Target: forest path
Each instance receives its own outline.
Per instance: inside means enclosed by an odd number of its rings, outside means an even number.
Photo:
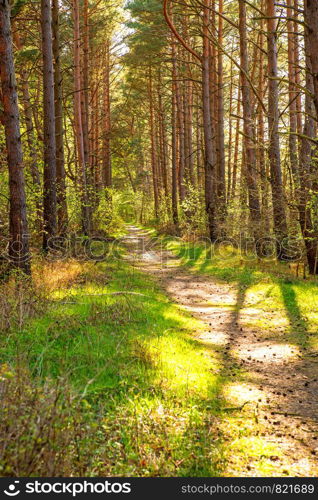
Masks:
[[[248,438],[278,448],[280,453],[271,457],[275,471],[275,476],[287,475],[296,476],[318,476],[318,366],[317,359],[304,356],[301,347],[286,343],[279,337],[275,340],[268,329],[247,326],[249,320],[265,313],[256,307],[244,307],[245,295],[234,286],[217,280],[210,276],[196,274],[182,265],[179,259],[160,245],[160,241],[151,238],[147,232],[131,225],[125,238],[125,245],[128,251],[128,258],[134,266],[154,276],[171,298],[195,317],[203,321],[206,326],[206,331],[197,333],[196,340],[206,347],[207,354],[215,351],[221,356],[222,362],[221,375],[232,381],[221,388],[221,396],[229,406],[239,407],[244,405],[240,413],[246,419]],[[258,466],[252,451],[250,457],[240,457],[236,447],[225,468],[225,475],[234,476],[251,476],[258,475]],[[222,419],[229,448],[234,445],[237,434],[231,437],[231,424],[227,425],[226,416]]]

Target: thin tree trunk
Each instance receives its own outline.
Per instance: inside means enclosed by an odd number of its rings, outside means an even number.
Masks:
[[[209,235],[212,242],[217,239],[216,211],[215,202],[215,188],[214,184],[215,166],[215,160],[213,148],[213,137],[211,113],[210,102],[210,44],[209,37],[210,15],[210,0],[204,0],[203,17],[203,43],[202,66],[202,88],[203,110],[203,125],[204,133],[205,155],[205,201],[206,211],[208,218]]]
[[[256,177],[256,161],[255,138],[251,93],[250,86],[246,76],[249,72],[248,50],[246,32],[247,21],[246,18],[246,5],[244,0],[239,0],[239,22],[240,44],[241,83],[244,132],[245,158],[245,172],[248,194],[250,217],[252,227],[252,231],[257,249],[257,241],[260,236],[260,231],[261,215],[259,199],[259,195]]]
[[[265,123],[264,114],[262,106],[258,104],[257,120],[258,132],[257,136],[258,140],[258,167],[260,175],[261,191],[261,206],[263,226],[263,234],[270,234],[269,200],[269,184],[268,180],[269,178],[268,165],[266,161],[265,140]],[[264,52],[263,54],[264,46],[264,20],[261,18],[260,25],[260,32],[259,45],[260,49],[259,54],[259,60],[258,91],[260,99],[263,100],[265,94],[264,83]],[[263,9],[263,2],[261,6]]]
[[[29,155],[30,171],[33,183],[36,209],[36,226],[41,232],[42,228],[42,223],[43,215],[42,211],[41,184],[40,174],[38,165],[39,157],[36,145],[36,140],[33,119],[32,107],[29,89],[28,78],[28,74],[26,69],[23,66],[20,71],[21,87],[22,93],[23,109],[24,113],[23,114],[26,130]],[[22,50],[22,46],[19,35],[16,29],[13,34],[13,38],[15,45],[18,50]]]
[[[105,188],[110,188],[112,185],[112,168],[111,161],[110,138],[111,129],[110,106],[110,51],[109,42],[107,39],[106,46],[105,62],[104,71],[104,117],[103,124],[104,122],[103,147],[103,183]]]
[[[294,24],[292,20],[293,12],[291,8],[292,0],[287,0],[287,14],[288,22],[287,20],[288,40],[288,70],[289,92],[289,122],[290,126],[289,141],[289,153],[291,169],[294,181],[294,187],[297,191],[298,179],[298,164],[297,143],[297,139],[296,135],[297,131],[297,94],[298,90],[295,84],[296,82],[296,75],[295,46]]]
[[[63,115],[62,75],[61,71],[60,54],[59,17],[59,7],[58,0],[52,0],[52,26],[53,42],[52,42],[54,62],[54,84],[55,106],[55,131],[56,153],[56,187],[58,227],[58,232],[60,235],[64,235],[68,224],[68,219],[66,195],[65,170],[64,161],[64,138]]]
[[[28,144],[30,159],[30,170],[33,182],[36,188],[37,195],[39,195],[41,188],[41,184],[40,175],[38,167],[38,157],[36,147],[36,142],[33,121],[32,106],[30,96],[28,80],[28,74],[26,69],[23,66],[20,71],[21,85],[23,104],[24,118],[27,136],[27,140]],[[13,34],[13,39],[17,50],[21,50],[22,46],[19,35],[16,30]],[[39,205],[39,214],[42,214],[41,209]]]
[[[158,129],[159,135],[158,139],[159,141],[160,157],[162,180],[163,187],[167,208],[169,212],[168,200],[169,194],[168,186],[167,167],[167,145],[166,130],[165,115],[163,105],[163,97],[161,91],[162,86],[161,71],[159,67],[158,74],[158,85],[157,89],[158,99]]]
[[[314,101],[317,116],[318,118],[318,4],[317,0],[304,0],[304,14],[305,22],[307,27],[306,32],[306,36],[308,39],[308,44],[309,56],[311,63],[311,69],[313,77]]]
[[[10,21],[10,4],[9,0],[0,0],[0,68],[1,88],[3,111],[0,111],[1,115],[1,120],[4,125],[5,131],[7,158],[9,174],[9,186],[10,200],[9,223],[10,232],[9,253],[10,262],[11,266],[19,268],[28,275],[30,272],[30,260],[28,236],[28,229],[26,211],[26,205],[25,186],[23,168],[23,160],[21,140],[19,114],[14,62]]]
[[[220,220],[224,222],[226,214],[226,198],[225,175],[225,154],[224,131],[224,113],[223,68],[223,52],[218,48],[217,57],[217,134],[218,148],[217,146],[218,154],[218,184],[217,188]],[[223,12],[223,0],[219,0],[218,32],[218,44],[220,48],[223,44],[223,20],[222,16]]]
[[[179,193],[180,203],[184,202],[186,192],[185,187],[185,135],[183,115],[184,113],[183,102],[181,88],[180,88],[183,84],[178,82],[176,85],[177,112],[178,122],[179,148],[179,162],[178,175]],[[180,73],[179,71],[176,78],[180,78]],[[180,54],[180,48],[179,51]]]
[[[237,177],[238,169],[239,141],[240,143],[240,120],[239,118],[241,110],[241,104],[240,93],[238,90],[237,105],[237,112],[235,139],[234,145],[233,168],[232,180],[231,193],[231,198],[234,199],[236,194]],[[240,79],[239,77],[239,87],[240,85]]]
[[[298,200],[299,220],[301,229],[305,244],[308,264],[310,274],[318,274],[318,268],[317,263],[318,253],[317,232],[314,227],[311,211],[311,203],[313,181],[316,176],[316,164],[317,160],[314,157],[317,150],[313,140],[315,136],[315,123],[314,119],[315,111],[314,101],[312,97],[314,94],[314,79],[312,65],[310,31],[308,23],[305,32],[305,49],[306,71],[306,87],[307,91],[305,95],[305,120],[303,132],[301,139],[301,150],[299,166],[299,180],[300,186]]]
[[[282,242],[287,235],[287,224],[285,208],[285,199],[282,181],[280,152],[279,129],[278,87],[278,79],[276,33],[276,20],[275,18],[276,12],[274,0],[267,0],[267,44],[268,66],[269,81],[268,88],[268,117],[269,139],[269,156],[271,175],[272,196],[274,227],[274,231],[277,244],[277,256],[280,260],[283,256],[282,251]]]
[[[89,145],[89,136],[88,132],[89,128],[89,105],[88,107],[89,95],[89,38],[88,13],[88,0],[83,0],[83,9],[82,16],[83,20],[82,33],[80,25],[80,37],[83,38],[83,49],[81,52],[81,82],[82,86],[80,96],[81,94],[81,107],[82,121],[83,135],[84,157],[86,168],[87,183],[89,184]]]
[[[157,154],[156,145],[155,134],[154,111],[153,97],[152,76],[152,70],[150,66],[149,71],[149,81],[148,94],[149,98],[150,118],[150,130],[151,152],[151,161],[153,177],[153,183],[154,203],[155,217],[158,218],[159,214],[159,199],[158,176]]]
[[[233,70],[233,63],[231,60],[230,73],[230,83],[229,94],[230,92],[229,101],[229,126],[228,147],[227,170],[227,193],[226,197],[228,204],[232,196],[231,195],[232,171],[232,140],[233,130],[232,123],[233,101],[233,77],[234,79]]]
[[[43,195],[43,218],[44,222],[43,229],[43,251],[49,251],[49,239],[55,236],[56,232],[56,156],[55,133],[54,85],[53,55],[52,46],[52,28],[51,7],[50,0],[41,0],[41,19],[42,41],[43,63],[43,125],[44,147],[44,172]]]
[[[302,69],[300,66],[300,58],[299,49],[300,45],[299,40],[303,36],[298,34],[299,30],[298,17],[298,8],[299,10],[298,0],[294,0],[294,5],[295,9],[292,13],[292,17],[294,18],[293,28],[294,34],[294,52],[293,56],[294,60],[295,81],[297,94],[296,101],[296,112],[297,126],[297,130],[298,138],[297,136],[298,146],[298,156],[300,155],[301,143],[301,137],[303,127],[302,122],[303,122],[302,115],[302,98],[301,93],[299,90],[301,83],[301,75]]]
[[[172,81],[171,104],[172,108],[171,115],[172,143],[172,192],[172,216],[174,224],[178,226],[178,183],[177,160],[177,92],[176,88],[177,84],[176,79],[177,79],[176,60],[176,46],[174,37],[172,34],[171,39],[172,67]]]
[[[78,0],[73,0],[74,37],[74,117],[78,160],[81,180],[80,195],[81,201],[82,221],[83,231],[85,235],[89,235],[91,228],[90,213],[88,195],[87,177],[85,157],[84,139],[82,117],[83,117],[82,108],[84,101],[82,94],[81,67],[80,46],[80,30],[79,7]]]

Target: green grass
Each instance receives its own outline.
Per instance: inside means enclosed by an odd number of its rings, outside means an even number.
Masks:
[[[253,382],[238,364],[229,365],[218,346],[205,347],[194,338],[207,327],[173,303],[150,276],[134,268],[129,262],[119,259],[96,264],[74,261],[47,263],[35,273],[35,281],[45,288],[49,303],[44,312],[34,314],[21,328],[14,327],[0,336],[0,361],[13,367],[19,363],[27,366],[36,382],[66,380],[77,401],[85,411],[84,419],[90,430],[90,445],[84,475],[187,476],[216,476],[242,474],[252,464],[256,475],[289,474],[271,460],[271,456],[281,456],[281,452],[263,433],[262,424],[255,419],[253,405],[248,405],[242,410],[227,410],[234,405],[231,388],[238,394],[247,383]],[[211,275],[215,279],[230,281],[237,287],[237,303],[232,306],[237,311],[254,307],[260,312],[246,327],[260,327],[268,337],[283,336],[280,340],[311,349],[316,349],[317,305],[318,293],[316,283],[301,281],[241,264],[236,256],[227,262],[217,257],[206,260],[203,247],[194,246],[190,255],[185,244],[170,240],[168,246],[192,272]],[[74,469],[72,475],[83,474],[83,470]]]
[[[133,475],[219,475],[222,470],[222,448],[218,445],[212,445],[209,433],[214,413],[218,415],[222,401],[217,397],[224,380],[219,376],[220,360],[217,353],[207,354],[202,346],[193,339],[193,335],[202,329],[203,325],[181,310],[166,297],[150,277],[138,271],[125,261],[84,264],[82,271],[78,268],[70,283],[55,287],[51,294],[52,302],[46,313],[28,321],[22,329],[1,337],[1,362],[12,364],[17,359],[27,365],[36,379],[67,377],[69,383],[92,413],[96,428],[95,454],[91,458],[90,474]],[[141,295],[127,294],[115,294],[122,291],[135,292]]]

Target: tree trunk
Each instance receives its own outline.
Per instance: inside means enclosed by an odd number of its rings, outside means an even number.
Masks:
[[[78,158],[81,180],[81,189],[80,194],[81,200],[82,222],[83,231],[85,235],[89,235],[91,228],[90,211],[89,206],[86,164],[85,157],[84,139],[82,117],[83,117],[82,108],[84,101],[82,94],[81,67],[80,46],[80,28],[79,7],[78,0],[73,0],[74,37],[74,117]]]
[[[298,0],[294,0],[294,6],[295,8],[292,15],[294,19],[294,51],[295,75],[295,80],[297,93],[296,102],[297,123],[298,143],[298,153],[300,156],[301,142],[301,135],[303,127],[302,122],[303,122],[302,115],[302,98],[301,93],[298,86],[301,85],[301,75],[302,69],[300,66],[300,59],[299,48],[300,46],[299,39],[302,39],[302,35],[298,34],[299,30],[298,17],[298,8],[299,10]]]
[[[0,0],[0,68],[2,99],[3,108],[1,120],[4,124],[9,175],[10,208],[9,215],[10,236],[9,249],[9,253],[10,263],[12,267],[20,268],[25,274],[30,274],[30,261],[28,237],[28,230],[26,212],[26,204],[22,148],[20,131],[19,114],[12,43],[10,20],[10,4],[9,0]]]
[[[220,221],[224,223],[226,214],[226,198],[225,175],[225,155],[224,132],[224,114],[223,67],[223,54],[219,47],[218,49],[217,56],[217,126],[217,135],[218,167],[218,178],[217,189]],[[220,48],[223,44],[223,20],[222,16],[223,12],[223,0],[219,0],[218,34],[218,44]]]
[[[240,118],[239,118],[241,110],[241,102],[239,92],[238,91],[237,108],[236,116],[237,114],[236,123],[236,127],[234,144],[233,167],[232,179],[231,194],[231,198],[235,200],[236,192],[237,179],[238,167],[238,161],[240,137]],[[240,85],[240,78],[239,80],[239,87]]]
[[[210,45],[209,36],[210,14],[210,0],[204,0],[203,17],[203,42],[202,65],[202,88],[203,110],[203,122],[205,153],[205,203],[208,220],[209,233],[211,241],[214,242],[217,238],[216,212],[215,201],[215,188],[214,184],[215,166],[215,160],[213,148],[213,138],[211,114],[210,101]]]
[[[294,181],[294,188],[297,192],[298,180],[298,164],[297,141],[296,132],[297,134],[297,94],[298,90],[295,84],[296,82],[296,75],[295,46],[294,24],[291,19],[293,16],[293,12],[291,8],[290,9],[292,0],[287,0],[287,14],[288,22],[287,20],[288,40],[288,70],[289,92],[289,122],[290,126],[289,141],[289,153],[291,169]]]
[[[52,46],[52,25],[50,0],[41,0],[41,19],[42,41],[43,63],[43,125],[44,147],[44,172],[43,195],[43,218],[44,222],[43,229],[43,250],[48,251],[50,237],[54,236],[56,232],[56,156],[55,133],[54,85],[53,55]]]
[[[178,182],[177,161],[177,106],[176,87],[177,83],[176,81],[177,77],[176,64],[176,53],[175,40],[173,34],[171,37],[172,65],[172,81],[171,104],[172,108],[171,115],[172,143],[172,176],[171,174],[172,182],[171,192],[172,194],[172,216],[174,224],[178,226],[178,195],[177,186]]]
[[[80,65],[81,73],[81,107],[82,121],[83,134],[84,156],[86,171],[87,181],[89,185],[89,136],[88,132],[89,128],[89,79],[89,37],[88,14],[88,0],[83,0],[83,10],[82,14],[83,22],[82,31],[80,25],[80,36],[83,40],[83,49],[81,52],[81,67]]]
[[[314,228],[311,211],[310,203],[312,194],[311,193],[316,172],[316,160],[314,158],[317,147],[314,142],[315,132],[315,125],[314,118],[315,112],[314,101],[312,97],[314,94],[314,78],[312,68],[311,47],[311,43],[309,35],[309,24],[305,29],[305,50],[306,72],[306,87],[307,91],[305,97],[305,120],[303,132],[301,139],[301,149],[299,167],[299,180],[300,186],[298,199],[299,221],[306,249],[307,260],[310,274],[318,274],[317,262],[318,254],[317,233]]]
[[[112,170],[111,161],[110,138],[111,129],[110,110],[110,52],[109,41],[107,41],[106,44],[105,64],[104,71],[104,118],[103,123],[104,123],[103,146],[103,184],[105,188],[110,188],[112,184]]]
[[[152,76],[152,70],[150,66],[149,71],[149,85],[148,89],[150,117],[149,116],[150,122],[150,131],[151,153],[151,161],[153,177],[153,185],[154,201],[154,205],[155,217],[158,218],[159,214],[159,199],[158,176],[157,153],[155,135],[154,109],[153,97]]]
[[[182,94],[182,82],[176,82],[176,92],[177,108],[178,126],[179,148],[178,182],[180,203],[184,202],[186,192],[185,187],[185,135],[183,115],[184,113]],[[178,71],[177,77],[180,81],[180,71]],[[181,51],[179,47],[179,57]]]
[[[276,20],[275,18],[276,12],[274,0],[267,0],[267,44],[268,66],[269,81],[268,86],[268,117],[269,139],[269,156],[271,177],[274,231],[277,244],[277,256],[279,260],[283,257],[282,248],[282,242],[287,235],[287,225],[285,209],[285,199],[282,181],[280,154],[279,127],[278,90],[278,79],[276,33]]]
[[[239,22],[240,44],[241,86],[243,114],[244,134],[245,156],[245,173],[248,193],[248,197],[250,216],[252,227],[252,231],[257,249],[258,249],[257,242],[260,236],[261,212],[260,210],[259,195],[256,176],[256,161],[255,138],[252,104],[250,85],[246,76],[249,72],[248,50],[246,32],[246,7],[245,0],[239,0]]]
[[[309,56],[311,63],[311,69],[313,77],[314,101],[317,116],[318,118],[318,4],[317,0],[304,0],[304,17],[307,28],[306,31],[306,36],[308,39],[308,44]]]
[[[258,143],[257,158],[258,170],[260,174],[261,205],[262,221],[262,230],[263,234],[270,234],[269,202],[269,198],[268,194],[269,190],[268,178],[269,179],[268,165],[266,161],[265,128],[265,120],[262,106],[258,102],[257,121],[257,137]],[[259,61],[258,68],[259,66],[258,81],[258,93],[261,100],[263,100],[265,93],[265,80],[264,75],[266,70],[264,67],[264,44],[265,40],[264,31],[264,20],[260,19],[259,54]],[[261,8],[264,9],[264,0],[261,4]]]
[[[52,0],[52,28],[53,42],[52,42],[54,62],[54,85],[55,107],[55,131],[56,153],[56,187],[58,227],[58,234],[63,235],[65,234],[68,222],[65,176],[64,153],[64,138],[63,115],[62,75],[61,73],[60,54],[59,18],[59,9],[58,0]]]

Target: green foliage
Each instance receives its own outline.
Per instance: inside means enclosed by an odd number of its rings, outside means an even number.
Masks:
[[[111,235],[115,237],[121,236],[124,231],[124,222],[120,214],[120,210],[121,206],[119,201],[120,195],[113,190],[109,188],[104,190],[99,193],[98,198],[97,208],[95,209],[93,214],[95,222],[95,226],[100,230],[107,235]]]
[[[18,65],[20,64],[24,65],[29,62],[30,62],[34,63],[40,56],[41,55],[39,49],[35,47],[26,47],[16,52],[16,62]]]
[[[28,1],[29,0],[14,0],[11,6],[11,17],[13,18],[17,16],[25,5],[27,5]]]
[[[206,215],[204,207],[204,203],[202,201],[202,193],[199,189],[191,185],[187,185],[186,196],[184,200],[181,205],[182,210],[181,217],[181,226],[182,230],[185,234],[194,236],[197,234],[204,234],[206,230]]]

